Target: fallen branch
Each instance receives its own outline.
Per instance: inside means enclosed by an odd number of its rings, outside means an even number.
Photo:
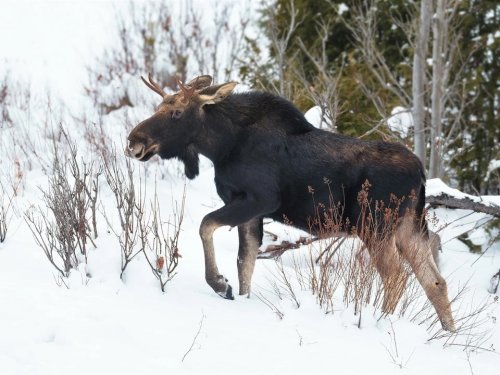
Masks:
[[[311,238],[303,237],[302,236],[294,242],[284,241],[280,244],[274,244],[268,245],[264,251],[259,252],[257,258],[260,259],[272,259],[280,257],[285,251],[292,249],[297,249],[304,245],[308,245],[321,239],[316,237]]]
[[[440,206],[443,206],[454,209],[465,209],[487,214],[500,218],[500,207],[492,204],[487,204],[480,202],[475,201],[467,197],[462,198],[458,198],[442,193],[437,196],[427,196],[426,201],[432,208]]]
[[[442,193],[437,196],[427,196],[426,201],[430,206],[432,208],[443,206],[453,209],[464,209],[487,214],[500,218],[500,206],[475,201],[468,197],[458,198]],[[306,238],[307,237],[301,237],[294,242],[284,241],[280,244],[274,244],[268,245],[264,251],[259,252],[258,257],[260,259],[273,259],[281,256],[286,251],[292,249],[297,249],[304,245],[308,245],[323,238],[320,237]],[[277,235],[266,230],[265,233],[271,236],[274,242],[278,239]]]

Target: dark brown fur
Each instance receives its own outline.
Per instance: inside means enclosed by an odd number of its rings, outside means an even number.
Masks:
[[[224,202],[223,207],[207,215],[201,223],[200,232],[205,254],[205,274],[207,282],[217,293],[226,298],[233,298],[232,289],[216,266],[213,239],[213,232],[222,225],[238,226],[240,242],[237,262],[240,281],[240,294],[249,294],[251,278],[259,245],[262,240],[262,218],[268,217],[314,233],[322,232],[327,211],[331,205],[341,205],[338,228],[358,234],[368,247],[385,286],[385,312],[393,312],[407,278],[400,275],[402,260],[409,263],[434,306],[445,329],[454,329],[445,281],[440,275],[432,258],[431,246],[423,213],[425,194],[425,178],[420,160],[402,145],[392,143],[354,139],[314,128],[292,104],[280,97],[258,92],[230,95],[235,83],[203,88],[195,92],[187,104],[176,107],[180,112],[175,114],[160,107],[158,112],[140,124],[130,133],[127,153],[143,161],[156,154],[165,159],[177,157],[185,163],[187,177],[194,178],[198,172],[198,152],[207,157],[214,163],[216,191]],[[387,210],[380,210],[381,205],[392,212],[392,219],[387,222]]]

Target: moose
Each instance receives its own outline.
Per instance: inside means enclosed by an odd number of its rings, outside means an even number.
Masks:
[[[392,314],[405,286],[407,270],[409,265],[436,311],[443,329],[455,331],[446,282],[440,274],[432,255],[432,246],[425,216],[425,174],[420,160],[403,145],[380,141],[366,141],[315,128],[292,103],[276,95],[258,91],[233,93],[236,82],[212,85],[212,76],[200,76],[185,84],[176,79],[180,90],[169,95],[148,74],[148,80],[141,78],[148,87],[163,98],[152,116],[138,124],[130,133],[125,151],[127,156],[146,162],[155,154],[164,159],[177,158],[183,162],[186,176],[191,180],[199,174],[199,154],[209,158],[214,165],[216,190],[225,205],[203,217],[199,231],[204,251],[206,281],[216,293],[227,299],[234,299],[232,288],[217,268],[213,238],[214,231],[221,226],[237,227],[239,238],[237,262],[240,295],[248,295],[250,291],[252,274],[263,236],[263,218],[269,218],[307,231],[314,235],[324,235],[329,208],[334,206],[337,224],[329,235],[357,235],[365,245],[384,286],[383,312]]]

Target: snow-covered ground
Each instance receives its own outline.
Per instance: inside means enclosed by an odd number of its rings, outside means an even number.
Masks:
[[[201,242],[198,237],[198,224],[203,216],[220,203],[212,185],[212,169],[205,168],[198,179],[188,184],[186,219],[179,246],[182,257],[177,273],[163,294],[143,258],[136,258],[126,271],[124,281],[120,280],[120,250],[114,236],[102,230],[95,249],[90,251],[87,273],[74,271],[68,280],[70,288],[55,285],[54,271],[42,252],[36,245],[23,219],[15,215],[9,225],[8,239],[0,247],[0,373],[256,373],[400,373],[469,373],[471,365],[475,374],[492,374],[500,362],[497,354],[481,350],[471,353],[458,346],[443,348],[443,340],[428,342],[431,332],[405,318],[389,317],[378,321],[381,312],[367,307],[363,312],[361,329],[357,326],[359,318],[339,300],[334,314],[324,314],[309,291],[296,290],[300,305],[299,309],[288,297],[281,300],[272,291],[272,280],[279,280],[274,260],[259,260],[254,277],[254,294],[252,298],[237,298],[234,302],[221,299],[205,283]],[[469,282],[469,290],[456,307],[457,317],[490,297],[487,292],[490,277],[499,269],[499,248],[492,248],[482,257],[472,254],[456,240],[449,240],[447,235],[466,223],[462,220],[443,231],[442,271],[448,281],[452,297],[464,282]],[[220,269],[234,286],[237,281],[236,261],[237,241],[236,231],[223,228],[216,233],[217,256]],[[496,323],[497,307],[495,303],[483,316],[487,321],[479,330],[487,330],[491,335],[481,346],[492,350],[500,346],[500,332]],[[159,183],[158,191],[161,197],[181,197],[183,179]],[[36,177],[28,183],[33,184],[16,203],[20,206],[36,201]],[[464,213],[438,209],[439,224],[452,222]],[[283,263],[292,275],[292,257],[308,253],[305,247],[283,255]],[[284,314],[282,319],[257,297],[263,294]],[[112,207],[111,196],[102,196],[102,206]],[[279,233],[286,237],[288,232],[283,229]],[[467,221],[477,221],[469,216]]]
[[[204,263],[198,227],[203,216],[221,204],[213,184],[213,171],[208,161],[203,160],[200,177],[187,183],[186,212],[179,243],[180,259],[177,273],[162,293],[143,256],[135,257],[120,280],[120,246],[109,226],[117,227],[113,196],[104,183],[99,197],[98,238],[88,255],[88,264],[73,271],[64,286],[57,282],[56,272],[35,242],[23,215],[30,207],[43,204],[41,191],[47,189],[48,178],[39,157],[51,160],[51,140],[41,118],[47,111],[43,104],[32,99],[30,110],[12,112],[20,125],[8,128],[0,124],[0,178],[7,191],[17,177],[22,180],[9,215],[7,239],[0,246],[0,374],[148,373],[403,373],[494,374],[500,366],[500,338],[498,298],[487,293],[490,277],[500,269],[500,247],[498,241],[490,245],[489,240],[499,233],[497,227],[488,232],[482,227],[474,228],[486,220],[486,216],[459,210],[436,209],[432,227],[439,232],[444,248],[439,262],[453,298],[466,282],[469,288],[453,306],[456,320],[488,303],[488,308],[476,318],[484,324],[448,341],[444,339],[429,340],[437,329],[396,315],[380,319],[381,311],[365,306],[360,317],[342,302],[342,285],[332,313],[325,314],[310,291],[294,280],[296,259],[310,254],[307,246],[284,253],[280,264],[290,276],[300,307],[282,290],[278,294],[273,287],[280,282],[278,265],[272,260],[258,260],[253,280],[252,298],[236,297],[235,301],[224,300],[211,291],[204,279]],[[84,66],[105,47],[109,30],[102,25],[112,25],[115,2],[26,2],[0,1],[0,62],[15,76],[33,82],[34,95],[42,96],[47,89],[57,98],[63,98],[73,110],[81,95],[80,85],[85,76]],[[178,171],[179,162],[158,163],[151,161],[145,165],[134,163],[136,177],[146,174],[149,199],[155,185],[165,221],[174,212],[172,201],[181,199],[185,180]],[[235,287],[237,283],[237,231],[222,227],[214,235],[219,268]],[[106,131],[111,134],[117,148],[121,149],[128,130],[120,120],[140,121],[147,111],[143,108],[126,113],[114,113],[103,119]],[[80,157],[95,158],[67,113],[54,110],[52,122],[64,121],[77,143]],[[43,153],[30,158],[12,144],[23,134],[34,141],[36,149]],[[266,227],[284,239],[297,240],[299,233],[273,222]],[[483,255],[473,254],[456,236],[471,230],[470,240],[485,251]],[[438,181],[429,181],[428,191],[435,195],[440,191],[456,194]],[[500,203],[500,197],[489,197],[489,201]],[[103,211],[109,216],[110,224],[103,218]],[[421,295],[415,307],[425,300]]]

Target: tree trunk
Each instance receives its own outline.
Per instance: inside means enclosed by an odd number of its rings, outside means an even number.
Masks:
[[[414,152],[418,156],[425,168],[426,164],[425,113],[424,103],[426,79],[426,59],[430,28],[430,21],[432,17],[431,6],[431,0],[421,0],[419,29],[415,39],[415,47],[413,61],[412,86],[413,108],[414,142]]]
[[[436,13],[433,18],[433,43],[432,60],[433,64],[432,68],[432,90],[431,99],[432,105],[430,137],[431,151],[430,155],[429,178],[442,178],[442,140],[443,142],[442,127],[443,97],[444,73],[444,57],[445,15],[445,0],[437,0],[437,6]]]

